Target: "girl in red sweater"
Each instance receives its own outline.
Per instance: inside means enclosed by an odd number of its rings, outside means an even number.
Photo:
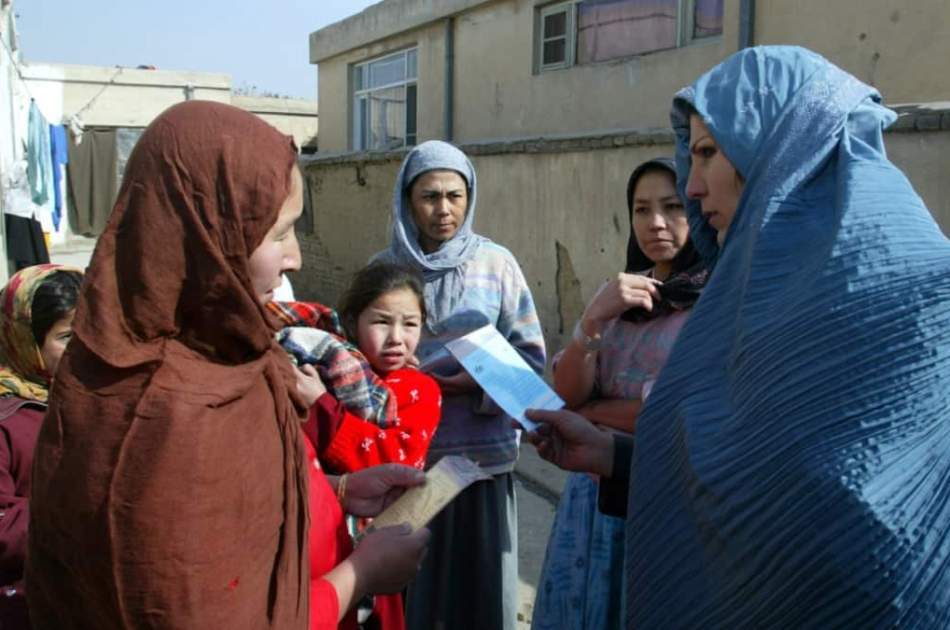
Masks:
[[[353,472],[380,463],[397,463],[423,468],[428,448],[440,419],[441,395],[438,385],[432,378],[416,369],[414,355],[425,320],[425,311],[421,278],[412,270],[393,264],[373,264],[358,272],[342,300],[339,312],[347,333],[391,391],[397,402],[397,414],[384,427],[349,413],[329,392],[323,391],[316,400],[315,414],[323,446],[318,456],[325,467],[339,473]]]
[[[413,270],[394,264],[372,264],[357,273],[343,298],[339,312],[347,333],[391,391],[397,402],[397,415],[384,425],[371,422],[352,414],[325,388],[312,368],[306,371],[311,377],[313,405],[308,436],[319,435],[319,461],[329,471],[344,475],[378,464],[395,463],[423,468],[428,448],[440,419],[441,393],[435,380],[416,369],[414,355],[426,317],[421,276]],[[363,627],[387,630],[403,630],[404,624],[401,596],[395,594],[376,598],[373,617]]]

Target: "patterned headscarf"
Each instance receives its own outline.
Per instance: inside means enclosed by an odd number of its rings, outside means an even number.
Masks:
[[[475,255],[479,247],[486,239],[473,232],[473,227],[477,193],[475,170],[471,162],[463,152],[451,144],[436,140],[425,142],[413,148],[405,157],[394,187],[392,223],[392,236],[389,249],[378,255],[376,259],[406,265],[421,271],[425,279],[424,295],[428,317],[427,326],[435,325],[453,312],[464,290],[461,266]],[[466,182],[468,190],[468,206],[463,223],[455,235],[434,252],[426,255],[419,242],[419,230],[415,223],[409,199],[409,189],[418,176],[433,170],[450,170],[458,172]]]
[[[374,372],[370,363],[356,345],[348,341],[338,313],[333,309],[315,302],[284,302],[272,301],[267,304],[268,310],[275,315],[285,327],[278,333],[277,340],[298,366],[308,364],[315,366],[328,391],[352,414],[385,428],[397,414],[397,401],[381,378]]]
[[[53,274],[60,271],[82,272],[77,268],[53,264],[43,264],[23,269],[12,276],[0,294],[0,396],[14,395],[21,398],[43,402],[47,400],[51,376],[47,370],[32,332],[32,302],[37,289]]]

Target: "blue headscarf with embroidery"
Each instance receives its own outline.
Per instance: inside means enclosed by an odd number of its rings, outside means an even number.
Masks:
[[[696,200],[687,202],[692,241],[714,271],[639,418],[632,470],[626,554],[628,626],[637,628],[892,627],[936,628],[950,626],[950,244],[904,175],[886,159],[882,133],[896,116],[880,104],[879,93],[812,52],[796,47],[758,47],[736,53],[676,95],[671,116],[677,139],[678,185],[684,194],[689,167],[689,115],[696,110],[745,182],[736,212],[721,249]]]
[[[476,175],[472,163],[462,151],[449,143],[435,140],[425,142],[413,148],[405,157],[395,184],[393,195],[392,234],[390,248],[373,258],[406,265],[421,271],[425,281],[424,289],[427,314],[427,326],[432,328],[453,312],[464,290],[462,265],[475,256],[479,247],[486,239],[474,233],[473,227],[476,199]],[[465,181],[468,189],[468,205],[463,223],[455,235],[432,253],[425,253],[419,242],[419,230],[413,218],[409,197],[411,185],[420,175],[434,170],[451,170],[459,173]]]

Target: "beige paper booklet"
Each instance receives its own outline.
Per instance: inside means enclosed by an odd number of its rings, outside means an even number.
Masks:
[[[424,526],[456,496],[473,482],[492,478],[474,462],[463,456],[449,456],[441,458],[426,474],[426,484],[407,489],[405,493],[372,521],[366,532],[385,527],[409,523],[414,531]]]

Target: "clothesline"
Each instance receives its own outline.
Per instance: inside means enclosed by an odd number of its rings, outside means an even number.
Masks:
[[[36,101],[36,100],[29,88],[26,78],[23,76],[20,63],[4,38],[0,37],[0,41],[3,45],[3,48],[6,52],[16,72],[17,77],[20,79],[24,89],[31,100]]]
[[[125,68],[119,66],[110,78],[95,95],[94,95],[81,107],[74,114],[67,116],[63,115],[63,121],[68,121],[70,124],[77,123],[81,126],[79,117],[94,104],[106,89],[115,84],[116,79],[122,74]],[[21,70],[21,64],[17,59],[14,53],[5,39],[0,38],[0,41],[16,71],[16,75],[20,80],[25,91],[31,100],[38,103],[36,104],[42,108],[30,90],[29,85]],[[44,112],[44,116],[48,121],[50,119]]]

